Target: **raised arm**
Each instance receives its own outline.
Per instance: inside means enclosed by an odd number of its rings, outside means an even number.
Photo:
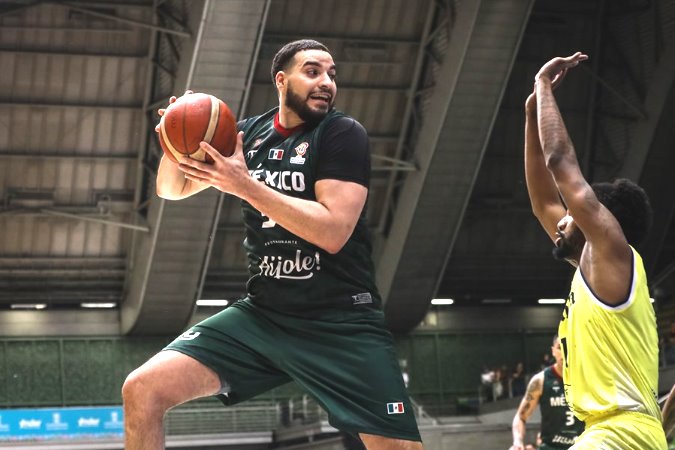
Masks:
[[[526,183],[533,213],[549,236],[554,242],[556,238],[556,226],[558,222],[565,214],[565,207],[562,202],[556,185],[551,174],[547,169],[539,138],[537,119],[537,107],[536,96],[533,92],[527,99],[525,105],[525,148],[524,154]]]
[[[553,92],[553,84],[560,74],[587,59],[585,55],[578,52],[566,58],[554,58],[542,67],[535,79],[539,136],[547,168],[550,172],[569,212],[586,239],[586,246],[579,262],[584,275],[592,288],[601,298],[609,303],[618,303],[625,300],[627,292],[626,280],[630,280],[630,272],[632,261],[632,254],[619,224],[612,214],[600,203],[591,187],[582,174],[573,145],[561,116]]]
[[[526,393],[519,406],[512,422],[513,444],[510,450],[524,450],[524,440],[526,432],[526,423],[529,418],[539,403],[543,390],[544,373],[542,371],[532,377],[528,385]]]

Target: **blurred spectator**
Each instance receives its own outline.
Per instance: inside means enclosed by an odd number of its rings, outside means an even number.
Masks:
[[[546,353],[545,353],[541,362],[540,366],[540,370],[542,370],[552,365],[554,362],[552,359],[550,354]]]
[[[526,378],[524,369],[524,365],[522,362],[518,362],[511,376],[511,391],[512,397],[520,397],[524,395],[526,386]]]
[[[495,380],[495,371],[491,369],[484,365],[481,375],[481,392],[480,394],[481,398],[486,398],[487,400],[494,401],[495,399],[493,393],[493,384]]]
[[[505,392],[503,382],[504,374],[500,368],[496,368],[494,372],[495,376],[494,375],[494,380],[492,385],[493,387],[493,396],[494,400],[497,400],[503,398]]]

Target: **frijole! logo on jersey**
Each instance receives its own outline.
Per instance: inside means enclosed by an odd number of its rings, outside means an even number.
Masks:
[[[290,158],[290,163],[295,164],[304,164],[306,159],[304,157],[307,151],[309,145],[308,142],[304,142],[296,146],[294,150],[296,154],[297,155]]]
[[[264,256],[259,266],[261,271],[261,275],[272,278],[279,279],[293,279],[300,280],[312,278],[315,271],[320,271],[320,256],[319,252],[315,252],[314,256],[306,255],[302,255],[301,250],[296,250],[295,258],[285,258],[281,256]]]
[[[282,149],[270,149],[268,159],[275,160],[282,160],[284,152],[284,150]]]

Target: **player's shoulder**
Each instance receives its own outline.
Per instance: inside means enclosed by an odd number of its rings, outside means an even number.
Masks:
[[[278,107],[270,110],[263,114],[249,117],[238,121],[237,124],[237,130],[246,132],[252,129],[258,125],[274,120],[274,117],[278,111]]]
[[[538,372],[531,377],[528,385],[529,385],[531,389],[537,388],[541,389],[543,388],[543,384],[545,377],[545,375],[547,368],[544,369]]]
[[[366,129],[359,121],[341,111],[333,109],[324,120],[326,130],[329,130],[337,132],[344,132],[349,131],[366,134]]]

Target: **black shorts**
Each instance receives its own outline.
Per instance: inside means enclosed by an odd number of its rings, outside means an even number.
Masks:
[[[411,404],[404,385],[391,334],[385,329],[382,311],[370,311],[356,318],[345,319],[341,315],[337,321],[310,319],[286,315],[258,307],[248,299],[239,302],[194,326],[166,347],[193,357],[213,370],[220,376],[223,392],[219,397],[225,404],[230,405],[246,400],[293,380],[308,392],[328,413],[330,424],[339,430],[354,434],[363,433],[416,441],[421,440]]]

